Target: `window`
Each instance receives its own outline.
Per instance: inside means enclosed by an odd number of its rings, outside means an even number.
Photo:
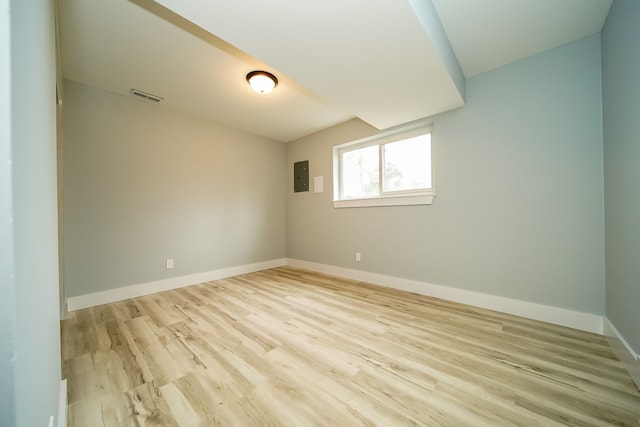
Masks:
[[[431,159],[431,128],[423,125],[414,125],[387,132],[365,139],[334,147],[334,207],[349,207],[430,204],[435,194],[433,190]]]

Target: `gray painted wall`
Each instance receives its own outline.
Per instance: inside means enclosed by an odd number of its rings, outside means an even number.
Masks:
[[[221,127],[206,121],[173,112],[156,105],[117,95],[65,80],[64,129],[64,191],[65,291],[69,297],[168,278],[285,257],[285,187],[284,147],[282,143]],[[175,269],[166,271],[164,263],[167,258],[175,259]]]
[[[604,266],[600,38],[597,34],[581,40],[467,80],[467,107],[433,117],[434,182],[437,195],[433,205],[338,209],[332,208],[332,146],[374,134],[374,129],[359,121],[352,121],[287,144],[287,247],[288,257],[471,290],[597,314],[604,314]],[[310,177],[324,176],[324,193],[292,193],[292,164],[301,160],[310,160]],[[362,252],[362,263],[355,262],[354,251]]]
[[[0,426],[15,426],[15,397],[14,393],[15,379],[15,362],[14,358],[15,344],[15,287],[13,253],[13,211],[11,169],[11,98],[3,94],[10,94],[11,82],[10,75],[11,63],[9,5],[9,0],[0,0],[0,95],[0,116],[3,122],[0,128],[0,296],[0,363]]]
[[[637,186],[640,181],[640,144],[638,122],[640,115],[640,26],[640,2],[633,0],[615,0],[610,11],[602,33],[603,66],[603,106],[606,256],[606,315],[636,353],[640,353],[640,234],[640,193]]]
[[[53,2],[49,0],[19,1],[11,1],[11,103],[13,220],[15,291],[15,373],[15,425],[24,427],[47,426],[51,415],[58,414],[60,375],[60,340],[59,336],[57,216],[56,161],[55,70],[53,15]]]

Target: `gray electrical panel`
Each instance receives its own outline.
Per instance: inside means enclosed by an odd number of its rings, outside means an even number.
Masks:
[[[308,160],[306,161],[300,161],[294,163],[294,192],[302,192],[309,191],[309,164]]]

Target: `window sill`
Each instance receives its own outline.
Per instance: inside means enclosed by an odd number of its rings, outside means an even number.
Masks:
[[[334,200],[333,203],[334,208],[370,207],[389,206],[431,205],[435,194],[431,193],[427,194],[421,193],[421,194],[394,196],[384,196],[369,198],[356,199]]]

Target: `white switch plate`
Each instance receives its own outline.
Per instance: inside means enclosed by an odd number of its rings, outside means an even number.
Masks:
[[[317,176],[319,177],[314,177],[314,193],[322,193],[323,191],[323,176]]]
[[[357,262],[361,262],[361,254],[360,252],[356,252],[355,255],[355,259]]]
[[[167,259],[166,262],[166,269],[173,269],[174,267],[174,260],[172,259]]]

